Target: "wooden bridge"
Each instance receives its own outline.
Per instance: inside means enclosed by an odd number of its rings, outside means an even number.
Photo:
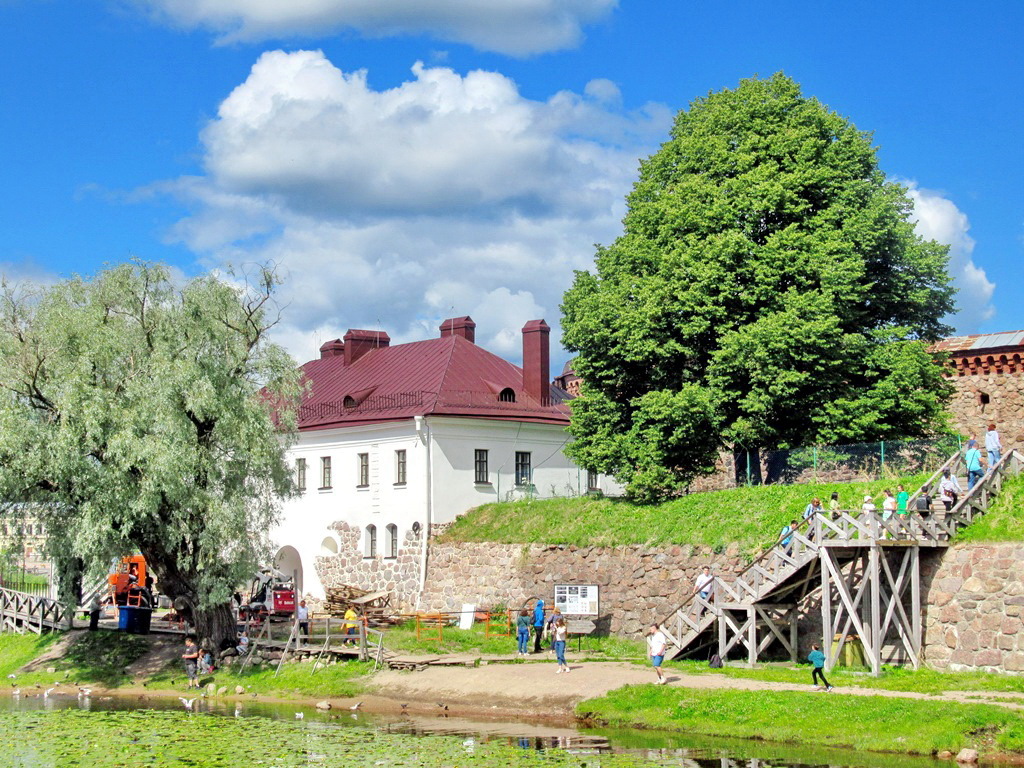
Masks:
[[[71,628],[71,617],[57,600],[4,588],[0,588],[0,630],[24,633],[28,631],[40,634],[44,631],[65,630]]]
[[[921,550],[947,548],[957,532],[986,511],[1001,489],[1004,478],[1024,471],[1024,456],[1016,450],[1009,452],[948,512],[936,501],[927,517],[917,512],[885,518],[880,511],[867,513],[841,512],[835,520],[821,513],[803,521],[784,548],[780,540],[739,573],[714,576],[712,595],[706,600],[693,593],[662,624],[677,649],[675,657],[716,653],[724,659],[738,647],[745,649],[748,663],[752,664],[776,641],[795,662],[797,658],[798,622],[801,610],[814,610],[815,599],[819,603],[828,670],[835,664],[851,631],[859,637],[871,672],[879,674],[884,660],[920,666],[922,638],[921,609]],[[963,453],[954,453],[925,484],[934,490],[945,468],[955,474]],[[907,507],[914,511],[919,491],[911,497]]]

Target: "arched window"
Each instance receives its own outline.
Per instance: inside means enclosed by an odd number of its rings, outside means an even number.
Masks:
[[[355,408],[357,404],[355,398],[350,395],[343,397],[343,407],[347,409]]]
[[[387,537],[386,544],[386,556],[390,558],[396,558],[398,554],[398,527],[394,524],[390,524],[386,526]]]
[[[377,531],[376,526],[371,524],[366,527],[365,540],[365,557],[376,557],[377,553]]]
[[[515,392],[512,388],[506,387],[500,391],[499,396],[499,402],[516,402],[516,397]]]

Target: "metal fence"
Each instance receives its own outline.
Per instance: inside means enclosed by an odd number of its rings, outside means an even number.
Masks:
[[[763,451],[738,450],[731,455],[732,463],[732,486],[763,484],[792,484],[822,482],[843,482],[905,476],[928,471],[939,465],[962,445],[959,436],[943,436],[931,439],[884,441],[843,445],[819,446]]]

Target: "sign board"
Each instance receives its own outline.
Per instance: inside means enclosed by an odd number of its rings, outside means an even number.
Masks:
[[[597,629],[596,624],[593,620],[587,619],[571,619],[566,622],[567,633],[571,635],[588,635],[593,633]]]
[[[599,612],[599,585],[583,585],[555,584],[555,592],[554,607],[559,609],[563,615],[588,616],[597,616]]]
[[[466,630],[472,629],[475,616],[475,604],[462,604],[459,620],[459,629]]]

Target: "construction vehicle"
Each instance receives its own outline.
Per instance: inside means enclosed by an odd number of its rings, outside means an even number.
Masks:
[[[126,605],[140,607],[152,607],[153,598],[147,579],[147,566],[145,558],[141,555],[124,556],[115,568],[114,572],[108,575],[107,581],[110,588],[112,602],[117,605]]]
[[[281,572],[271,568],[264,568],[254,576],[250,586],[249,596],[239,607],[239,619],[290,616],[295,613],[296,597],[294,585],[291,580]]]

